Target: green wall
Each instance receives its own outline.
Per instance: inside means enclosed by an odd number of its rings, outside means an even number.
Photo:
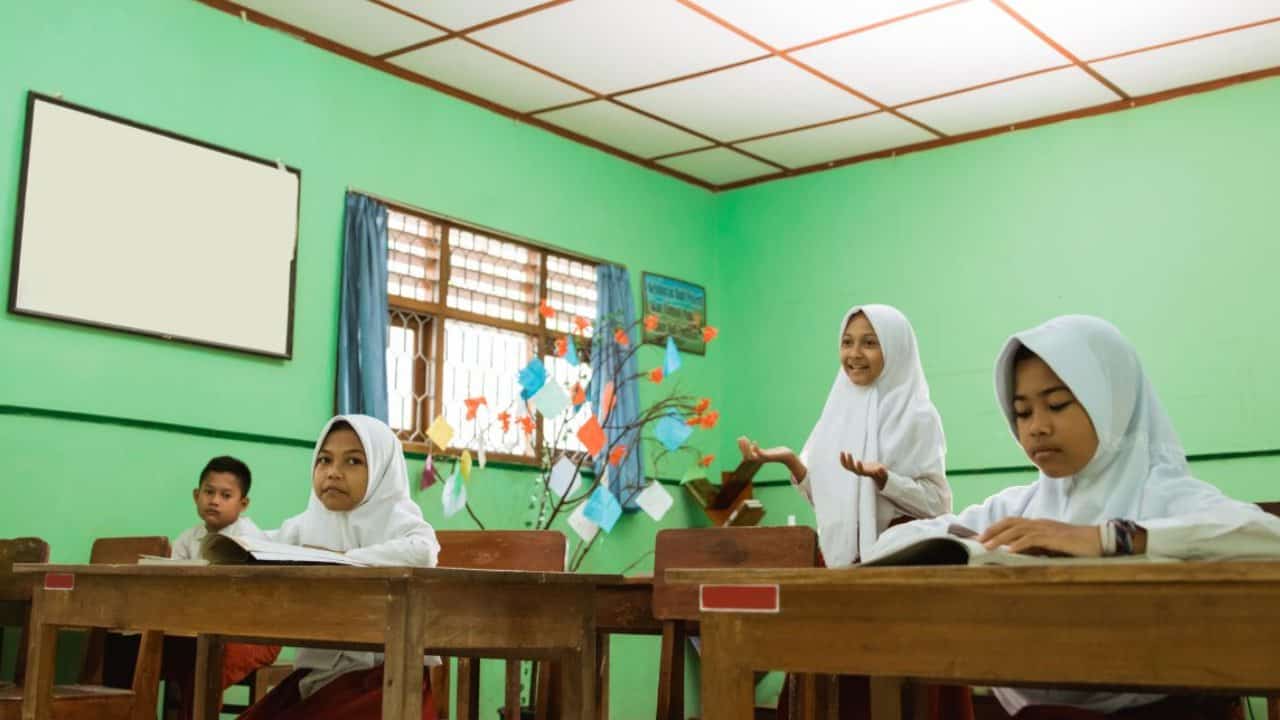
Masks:
[[[194,521],[187,493],[202,462],[213,454],[236,453],[255,469],[252,515],[265,528],[302,509],[308,490],[308,444],[331,410],[343,192],[350,186],[631,267],[668,274],[705,284],[722,337],[705,358],[688,357],[678,379],[691,391],[714,398],[725,413],[721,429],[695,436],[701,448],[731,462],[734,436],[745,432],[767,443],[802,444],[831,380],[837,319],[855,301],[898,304],[914,321],[933,391],[947,427],[953,470],[1024,464],[992,402],[989,366],[1004,336],[1060,312],[1092,312],[1111,318],[1136,342],[1191,453],[1215,453],[1279,447],[1280,387],[1267,372],[1280,340],[1267,329],[1279,292],[1268,281],[1280,253],[1274,222],[1275,168],[1280,166],[1280,80],[1269,80],[1113,115],[1082,120],[715,195],[397,79],[190,1],[8,3],[0,14],[0,227],[11,227],[16,200],[26,91],[34,90],[303,168],[294,360],[275,361],[0,313],[0,447],[7,490],[0,502],[0,538],[35,533],[50,540],[56,561],[81,561],[97,535],[176,534]],[[655,697],[657,642],[635,638],[614,643],[614,718],[651,717]],[[528,472],[490,468],[471,484],[474,505],[490,527],[523,527],[533,480]],[[592,553],[585,570],[650,569],[655,522],[629,515]],[[1197,473],[1243,499],[1274,499],[1275,459],[1261,458],[1195,463]],[[812,513],[789,487],[761,487],[769,524],[812,523]],[[151,421],[216,431],[209,435],[12,413],[15,407]],[[972,503],[1029,473],[954,475],[957,505]],[[438,529],[470,527],[464,518],[442,519],[438,487],[416,495]],[[662,526],[702,525],[702,514],[680,496]],[[494,667],[488,673],[484,713],[490,718],[501,691]],[[281,443],[218,439],[218,431],[280,437]],[[0,242],[0,268],[8,268],[11,244]],[[657,350],[645,350],[642,368],[659,363]]]
[[[744,189],[720,196],[716,209],[726,262],[725,347],[735,361],[725,377],[725,453],[734,436],[747,432],[764,444],[802,445],[821,407],[835,371],[837,326],[846,309],[857,302],[886,302],[904,309],[916,328],[924,366],[948,436],[950,469],[1027,465],[994,404],[990,368],[1005,337],[1060,313],[1092,313],[1111,319],[1135,344],[1190,454],[1280,449],[1280,385],[1271,378],[1280,338],[1270,329],[1280,298],[1272,270],[1280,261],[1275,205],[1280,146],[1280,80],[1270,79],[1124,112],[1073,121]],[[1276,498],[1274,460],[1234,464],[1196,465],[1199,472],[1245,499]],[[977,501],[999,486],[1028,479],[1024,473],[988,482],[969,475],[952,478],[958,506]]]

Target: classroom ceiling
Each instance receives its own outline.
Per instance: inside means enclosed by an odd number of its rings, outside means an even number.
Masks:
[[[1113,111],[1280,73],[1280,0],[719,0],[237,0],[199,0],[211,6],[296,35],[339,54],[710,189],[726,189],[1080,116]]]

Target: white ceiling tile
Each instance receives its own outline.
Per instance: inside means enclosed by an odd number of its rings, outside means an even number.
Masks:
[[[719,17],[779,49],[783,49],[860,28],[940,4],[942,0],[878,0],[874,2],[856,2],[827,0],[700,0],[699,5]]]
[[[464,40],[450,40],[389,59],[392,63],[518,111],[528,111],[583,99],[590,96],[572,87],[503,58]]]
[[[705,140],[607,101],[597,101],[537,115],[537,118],[641,157],[652,157],[709,145]]]
[[[884,112],[866,117],[740,144],[747,151],[791,168],[798,168],[936,139],[934,135],[911,123]]]
[[[238,0],[241,5],[270,17],[304,29],[335,42],[371,55],[376,55],[441,36],[443,33],[419,21],[369,2],[353,2],[349,0]]]
[[[1014,124],[1033,119],[1116,101],[1118,97],[1091,76],[1074,66],[902,108],[901,113],[921,121],[940,131],[951,135]]]
[[[1234,32],[1096,63],[1092,65],[1098,72],[1132,95],[1144,95],[1164,90],[1272,67],[1280,66],[1280,21],[1245,30]]]
[[[658,162],[664,165],[714,184],[719,185],[778,172],[776,168],[725,148],[712,149],[666,159]]]
[[[674,1],[637,2],[633,0],[577,0],[478,32],[476,39],[599,92],[614,92],[733,63],[763,54],[760,48]]]
[[[681,82],[621,96],[619,100],[672,120],[682,125],[725,141],[739,139],[872,111],[876,108],[839,88],[781,59],[771,58]]]
[[[1086,61],[1274,17],[1280,17],[1280,0],[1008,0],[1012,8],[1076,56]]]
[[[520,11],[541,4],[543,0],[384,0],[390,4],[454,30],[459,30]]]
[[[1066,63],[1064,58],[1001,10],[986,2],[970,2],[912,18],[797,52],[795,57],[836,78],[879,102],[894,105]]]

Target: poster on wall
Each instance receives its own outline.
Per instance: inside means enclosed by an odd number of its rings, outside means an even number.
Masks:
[[[702,286],[676,279],[646,272],[642,274],[642,317],[652,315],[659,320],[652,330],[644,326],[643,343],[665,345],[668,337],[674,337],[678,349],[682,352],[704,355],[706,346],[702,330],[706,325],[706,292]]]

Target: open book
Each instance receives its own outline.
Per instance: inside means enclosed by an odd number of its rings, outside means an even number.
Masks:
[[[211,564],[319,564],[359,566],[368,566],[343,554],[327,550],[272,542],[264,539],[248,537],[232,537],[217,533],[211,533],[201,542],[201,556]]]
[[[1156,560],[1146,555],[1137,555],[1117,557],[1089,557],[1043,556],[1014,553],[999,548],[989,550],[976,540],[977,534],[965,527],[954,524],[948,528],[947,533],[906,540],[902,543],[878,549],[860,564],[864,566],[982,565],[996,565],[1011,566],[1071,564],[1093,564],[1127,562],[1151,562]]]

